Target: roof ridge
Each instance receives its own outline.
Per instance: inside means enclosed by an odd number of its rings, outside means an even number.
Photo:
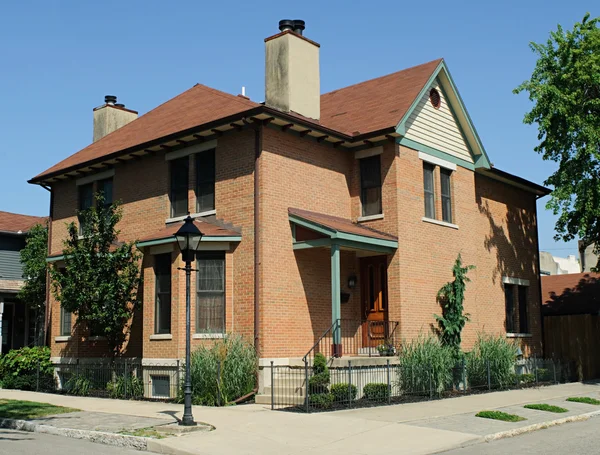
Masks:
[[[0,210],[0,214],[14,215],[19,216],[35,218],[46,218],[46,216],[31,215],[19,213],[11,212]]]
[[[260,104],[249,99],[245,99],[227,92],[205,85],[206,84],[196,83],[193,88],[198,87],[212,92],[219,96],[225,97],[230,99],[233,101],[240,102],[245,105],[252,104],[250,105]]]
[[[438,64],[444,60],[443,58],[439,58],[420,64],[416,65],[406,68],[390,73],[380,76],[369,79],[346,86],[335,89],[329,92],[327,92],[321,95],[321,98],[327,95],[331,95],[342,90],[344,90],[356,87],[360,85],[380,79],[396,75],[403,72],[419,68],[428,65],[432,63],[437,62]]]

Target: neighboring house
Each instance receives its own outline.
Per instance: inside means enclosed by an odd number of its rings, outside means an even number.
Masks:
[[[22,264],[20,260],[20,251],[24,248],[28,231],[37,224],[45,224],[48,218],[17,214],[0,211],[0,310],[1,328],[0,332],[2,353],[25,346],[35,344],[37,333],[36,323],[37,319],[34,310],[29,310],[25,304],[17,299],[17,294],[24,284]]]
[[[435,297],[442,284],[452,279],[451,268],[460,252],[465,264],[473,264],[464,309],[471,315],[463,336],[465,350],[471,347],[481,331],[521,338],[524,352],[541,354],[540,300],[536,200],[549,190],[492,166],[445,64],[441,59],[321,95],[319,76],[319,45],[296,32],[287,29],[266,39],[266,102],[259,103],[198,84],[142,116],[106,96],[106,103],[94,110],[94,142],[29,181],[52,189],[51,262],[59,266],[67,222],[77,221],[76,212],[93,204],[93,192],[103,190],[109,201],[121,200],[124,215],[119,227],[121,240],[135,240],[143,253],[143,308],[132,324],[133,332],[123,355],[142,357],[143,364],[176,363],[185,356],[185,275],[177,269],[183,264],[173,236],[189,211],[204,234],[192,281],[193,348],[235,331],[254,342],[263,366],[272,359],[283,364],[302,357],[334,323],[342,325],[333,338],[332,354],[354,356],[372,352],[374,347],[392,335],[399,343],[430,331],[441,308]],[[54,362],[105,356],[104,344],[81,327],[73,330],[74,319],[51,299],[51,349]]]
[[[569,274],[582,273],[581,266],[579,259],[574,255],[570,255],[566,258],[554,256],[550,253],[545,251],[540,251],[540,273],[543,275],[550,275]]]
[[[592,268],[595,268],[598,262],[598,255],[594,253],[595,244],[585,246],[585,245],[580,239],[579,244],[580,260],[582,272],[590,272]]]
[[[590,273],[577,273],[564,275],[548,276],[543,276],[541,280],[543,301],[542,312],[544,320],[544,348],[546,357],[559,359],[566,364],[574,363],[573,373],[579,380],[588,379],[599,379],[600,372],[600,274]]]

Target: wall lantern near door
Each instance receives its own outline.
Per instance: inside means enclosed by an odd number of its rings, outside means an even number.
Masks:
[[[348,288],[350,289],[354,289],[356,286],[357,281],[357,277],[355,275],[351,275],[348,279]]]

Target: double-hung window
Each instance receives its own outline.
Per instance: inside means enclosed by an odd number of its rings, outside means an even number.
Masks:
[[[155,290],[155,334],[171,334],[171,253],[166,253],[154,256]]]
[[[197,293],[196,316],[196,333],[215,334],[221,334],[225,332],[225,261],[223,253],[217,254],[209,254],[199,253],[197,261]]]
[[[189,171],[189,156],[185,156],[171,161],[170,168],[170,190],[171,212],[171,217],[185,216],[188,212],[188,193]]]
[[[514,285],[509,284],[505,284],[505,305],[506,329],[507,333],[512,333],[516,332],[516,321],[515,304],[514,289]]]
[[[78,186],[78,208],[79,212],[78,216],[79,224],[80,234],[83,234],[84,215],[80,212],[84,212],[89,209],[93,206],[93,196],[94,182]]]
[[[360,195],[362,208],[362,216],[369,216],[382,214],[382,191],[380,155],[376,155],[371,157],[360,159],[360,169],[361,191]]]
[[[442,220],[449,223],[452,223],[452,212],[451,189],[451,183],[450,185],[451,175],[452,171],[444,168],[440,168],[441,195],[442,211]]]
[[[518,297],[519,319],[519,332],[524,334],[529,333],[528,314],[528,286],[518,286]]]
[[[97,192],[102,196],[103,200],[103,207],[106,208],[113,204],[113,181],[111,177],[107,179],[99,180],[97,183]]]
[[[215,210],[215,149],[211,149],[197,154],[195,155],[196,167],[196,196],[197,204],[196,211],[199,213]]]
[[[518,333],[525,334],[529,333],[528,299],[528,286],[515,284],[506,283],[504,284],[505,294],[506,320],[506,331],[509,333]]]
[[[425,217],[432,219],[435,219],[435,196],[434,173],[434,165],[425,162],[423,165],[424,193],[424,199]]]

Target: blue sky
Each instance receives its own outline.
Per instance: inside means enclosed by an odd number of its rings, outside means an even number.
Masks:
[[[361,2],[355,1],[202,2],[198,1],[112,1],[92,2],[47,0],[34,2],[0,2],[0,59],[0,91],[4,106],[0,111],[0,162],[3,172],[0,181],[0,210],[40,215],[48,214],[49,196],[43,188],[27,184],[28,179],[92,142],[92,108],[102,104],[104,95],[113,94],[128,107],[143,113],[199,82],[237,95],[245,85],[247,95],[257,102],[264,99],[264,38],[277,32],[278,19],[299,17],[307,22],[306,36],[321,44],[321,89],[325,92],[444,56],[494,166],[541,184],[557,165],[544,161],[533,150],[537,140],[537,128],[521,124],[529,105],[526,95],[512,95],[511,90],[530,75],[536,60],[527,43],[544,41],[558,23],[569,28],[589,10],[593,17],[600,15],[600,4],[596,1],[440,1],[416,2],[394,1]],[[577,254],[575,241],[568,244],[553,241],[555,217],[544,209],[545,199],[539,202],[540,247],[557,255]]]

